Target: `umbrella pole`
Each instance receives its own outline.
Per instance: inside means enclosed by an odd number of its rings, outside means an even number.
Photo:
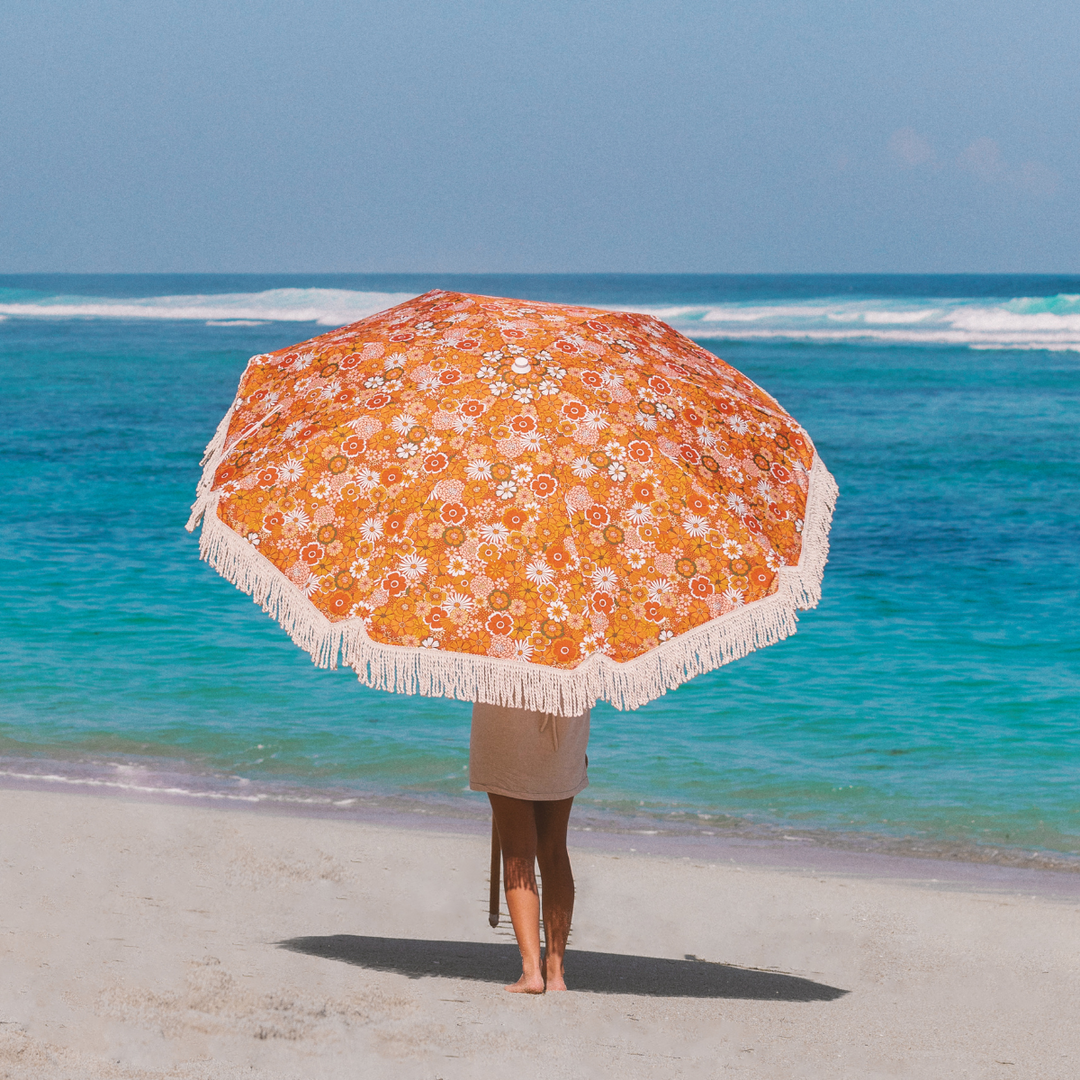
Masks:
[[[491,844],[490,872],[489,913],[489,925],[494,928],[498,926],[500,918],[500,903],[499,899],[501,868],[501,845],[497,825],[493,815],[492,821]]]

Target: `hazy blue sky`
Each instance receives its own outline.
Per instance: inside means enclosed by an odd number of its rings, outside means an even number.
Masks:
[[[1080,4],[1075,0],[621,0],[384,0],[0,0],[0,271],[1025,271],[1080,271]]]

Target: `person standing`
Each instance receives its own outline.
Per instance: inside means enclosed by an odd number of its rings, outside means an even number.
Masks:
[[[573,875],[565,840],[573,799],[588,785],[587,764],[590,712],[575,717],[479,703],[474,705],[470,741],[470,789],[488,793],[502,852],[506,900],[522,960],[522,974],[517,982],[504,988],[509,992],[537,994],[565,990],[564,956],[572,918],[575,895]],[[535,868],[539,866],[543,895],[542,913]],[[544,933],[544,953],[541,959],[540,934],[541,913]]]

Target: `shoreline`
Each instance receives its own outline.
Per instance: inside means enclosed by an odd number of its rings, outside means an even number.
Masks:
[[[1080,860],[1054,853],[960,845],[934,847],[917,838],[899,838],[868,834],[778,827],[737,829],[679,828],[647,815],[635,820],[574,807],[568,834],[570,848],[601,854],[621,853],[668,858],[695,858],[770,869],[852,875],[870,879],[919,881],[930,884],[1061,898],[1080,897]],[[405,795],[354,796],[345,807],[330,799],[292,800],[105,785],[99,782],[56,780],[46,777],[22,779],[0,774],[0,792],[20,792],[219,811],[223,813],[342,822],[376,827],[487,838],[490,827],[490,811],[482,799],[422,798]]]

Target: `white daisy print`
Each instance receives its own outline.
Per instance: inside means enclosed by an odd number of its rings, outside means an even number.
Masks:
[[[501,522],[481,525],[479,532],[483,542],[503,546],[509,539],[511,534],[509,528]]]
[[[526,570],[526,576],[531,583],[540,586],[551,584],[554,580],[556,572],[541,559],[536,559],[527,564]]]
[[[406,435],[410,429],[417,425],[417,421],[415,417],[409,414],[400,414],[392,420],[391,426],[396,433],[400,435]]]
[[[282,480],[288,482],[294,482],[298,480],[303,476],[304,470],[303,464],[299,459],[293,458],[289,458],[284,464],[279,467],[279,475]]]
[[[399,557],[398,569],[404,576],[410,580],[416,580],[422,576],[426,571],[427,567],[427,561],[424,557],[415,554],[411,555],[404,555]]]
[[[471,613],[475,605],[473,598],[465,594],[456,591],[452,591],[448,593],[443,605],[449,615],[460,614],[467,615]]]
[[[615,570],[610,567],[599,567],[591,573],[591,580],[594,588],[598,591],[607,593],[616,592],[618,584],[618,576]]]
[[[360,526],[360,535],[363,541],[368,542],[374,542],[380,539],[383,535],[383,525],[381,519],[377,517],[368,517]]]
[[[683,527],[690,537],[699,538],[706,536],[709,531],[710,527],[708,520],[704,516],[692,514],[686,514],[683,519]]]

